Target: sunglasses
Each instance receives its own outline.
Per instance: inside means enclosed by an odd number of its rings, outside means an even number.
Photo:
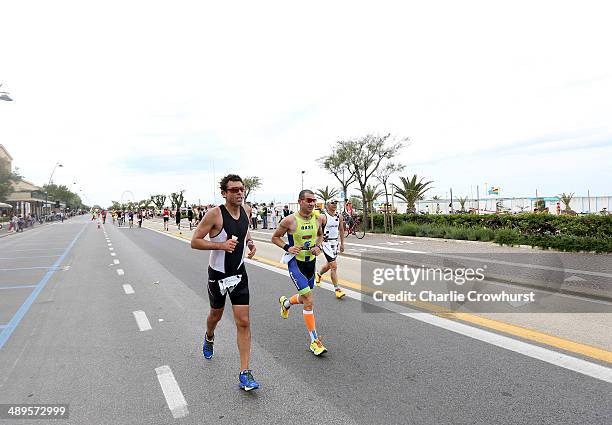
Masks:
[[[234,193],[244,192],[245,190],[245,188],[243,187],[235,187],[233,188],[229,188],[225,191],[229,192]]]
[[[316,203],[316,198],[304,198],[303,200],[307,203]]]

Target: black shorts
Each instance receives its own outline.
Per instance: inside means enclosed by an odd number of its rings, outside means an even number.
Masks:
[[[164,216],[163,219],[164,222],[168,222],[169,221],[169,217]]]
[[[328,263],[335,262],[337,257],[333,257],[333,258],[328,255],[324,250],[323,253]]]
[[[226,295],[229,294],[232,305],[249,305],[249,299],[248,276],[244,264],[242,264],[236,274],[242,275],[241,281],[230,291],[225,294],[221,294],[218,281],[230,276],[208,267],[208,284],[207,284],[209,299],[211,308],[219,309],[225,307]]]

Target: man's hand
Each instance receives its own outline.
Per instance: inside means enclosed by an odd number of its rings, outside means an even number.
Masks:
[[[249,249],[249,251],[247,255],[247,258],[251,259],[255,254],[256,253],[256,249],[255,245],[251,239],[247,244],[247,246]]]
[[[232,239],[230,239],[220,244],[220,249],[225,251],[231,253],[233,252],[237,244],[237,241]]]
[[[321,252],[321,250],[319,246],[314,246],[314,247],[310,249],[310,251],[313,255],[318,256]]]
[[[343,253],[345,248],[344,249],[344,245],[345,244],[341,243],[339,248],[341,253]]]
[[[301,249],[299,247],[295,246],[290,246],[292,247],[289,247],[287,252],[291,253],[296,255],[300,253]]]

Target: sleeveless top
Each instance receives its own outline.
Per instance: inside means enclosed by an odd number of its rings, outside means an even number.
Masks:
[[[236,247],[232,253],[227,252],[223,250],[212,250],[210,254],[209,266],[213,269],[229,276],[237,274],[239,268],[243,265],[243,260],[245,241],[249,226],[249,220],[243,207],[240,207],[240,216],[238,220],[234,219],[224,205],[219,206],[222,216],[223,226],[219,234],[210,238],[211,242],[225,242],[233,236],[238,238]]]
[[[339,237],[339,230],[340,218],[338,213],[331,215],[325,210],[325,214],[327,218],[327,222],[324,228],[324,241],[333,240],[337,240]]]
[[[297,226],[295,232],[292,234],[288,234],[289,246],[297,246],[303,249],[295,257],[296,260],[304,262],[315,261],[317,258],[308,251],[314,246],[316,242],[318,228],[317,225],[317,219],[313,214],[309,220],[302,218],[298,213],[294,213]]]

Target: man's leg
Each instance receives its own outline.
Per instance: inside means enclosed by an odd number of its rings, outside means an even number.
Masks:
[[[207,329],[206,333],[209,340],[212,340],[214,337],[214,332],[218,323],[221,319],[224,311],[224,307],[220,308],[212,308],[211,306],[207,319]]]
[[[249,314],[249,305],[234,305],[232,306],[237,332],[237,343],[240,355],[241,372],[243,370],[249,369],[249,363],[251,343],[251,336]]]

